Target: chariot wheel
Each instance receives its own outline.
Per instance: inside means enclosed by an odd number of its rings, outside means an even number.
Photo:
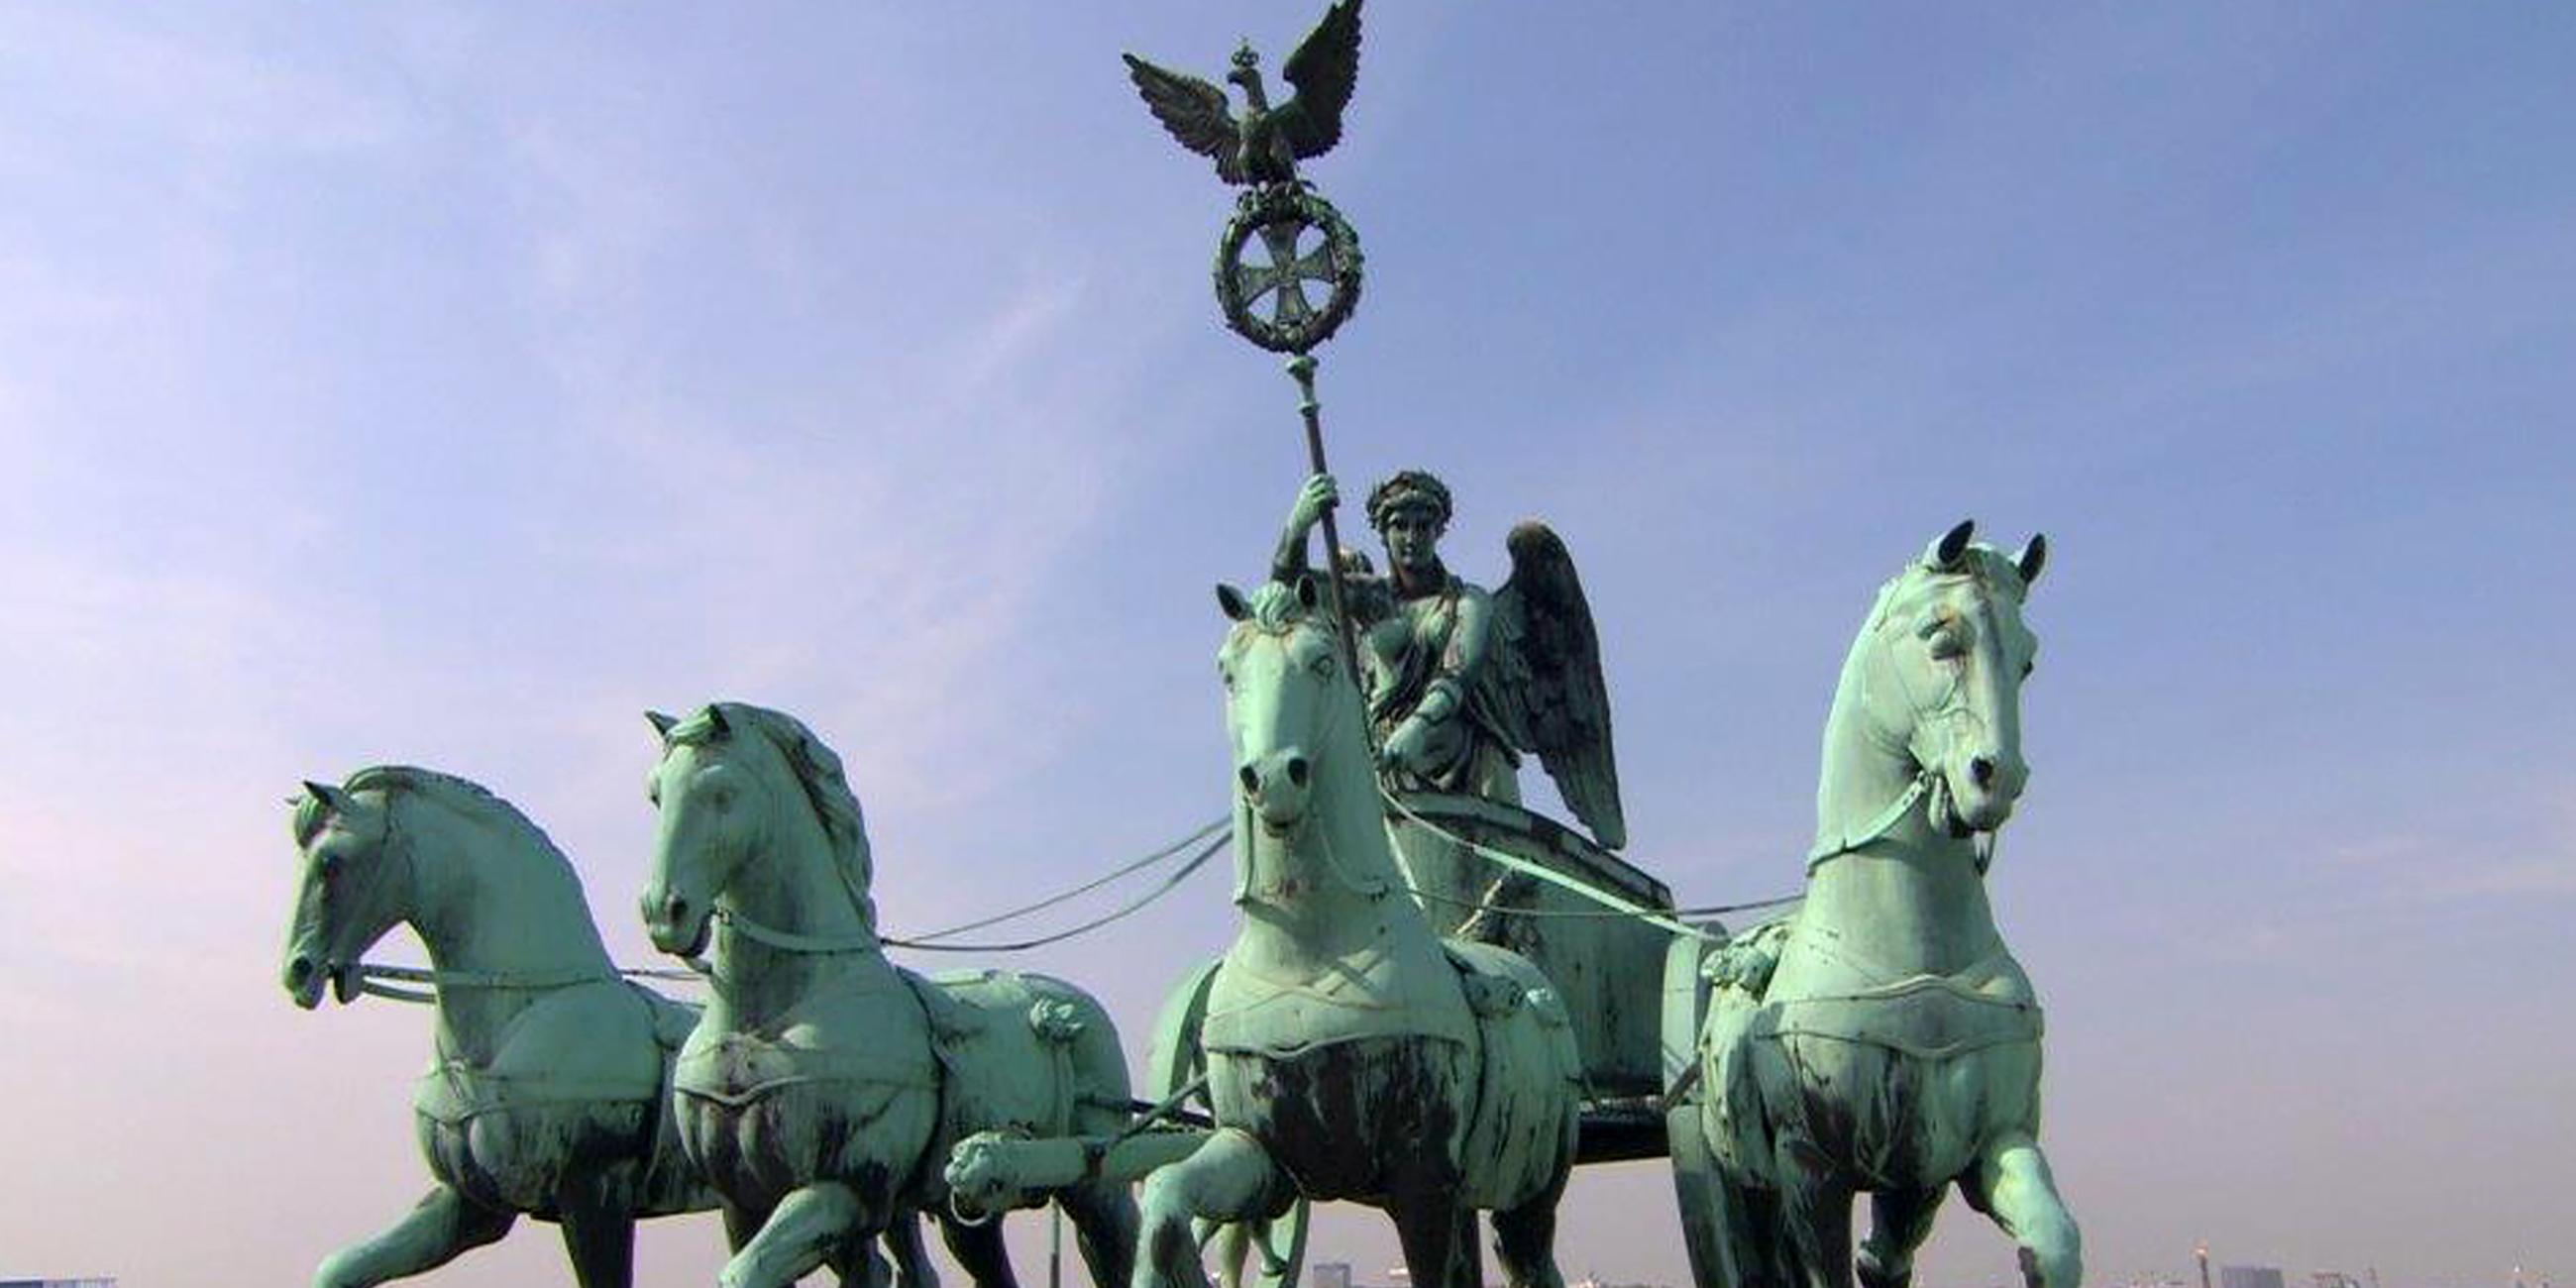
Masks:
[[[1213,1243],[1218,1251],[1218,1281],[1225,1288],[1295,1288],[1300,1279],[1310,1226],[1311,1204],[1300,1195],[1284,1214],[1267,1221],[1224,1224],[1200,1221],[1195,1234],[1203,1252]],[[1219,962],[1210,962],[1194,970],[1167,1001],[1158,1021],[1150,1053],[1144,1096],[1158,1104],[1204,1074],[1207,1064],[1199,1041],[1209,993]],[[1212,1118],[1213,1109],[1203,1087],[1181,1107]],[[1256,1273],[1248,1280],[1244,1274],[1248,1263]]]

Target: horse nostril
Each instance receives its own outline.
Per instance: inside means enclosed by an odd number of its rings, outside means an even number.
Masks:
[[[1238,769],[1238,780],[1244,793],[1249,796],[1258,794],[1259,786],[1259,775],[1254,767],[1247,764]]]
[[[1286,763],[1286,772],[1292,784],[1301,789],[1307,786],[1310,774],[1310,764],[1304,756],[1292,756]]]
[[[664,924],[676,927],[682,925],[688,909],[687,901],[674,892],[664,899],[661,911]]]
[[[1972,780],[1980,789],[1991,787],[1996,773],[1996,762],[1990,757],[1979,756],[1971,759],[1969,767]]]
[[[291,959],[288,968],[288,980],[291,986],[300,986],[309,981],[316,967],[309,957],[300,954]]]

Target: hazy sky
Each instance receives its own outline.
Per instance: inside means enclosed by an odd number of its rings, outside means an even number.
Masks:
[[[1226,792],[1209,582],[1256,577],[1303,467],[1288,381],[1216,323],[1205,267],[1229,197],[1134,101],[1118,50],[1212,72],[1243,34],[1284,53],[1317,4],[722,5],[10,5],[0,11],[0,770],[0,1275],[113,1273],[133,1285],[285,1284],[407,1207],[426,1183],[406,1107],[427,1017],[388,1003],[298,1013],[274,983],[292,875],[285,798],[300,780],[397,760],[463,773],[517,802],[575,856],[620,960],[658,965],[632,911],[649,844],[647,709],[738,697],[798,712],[841,751],[867,808],[888,926],[928,928],[1091,873],[1216,813]],[[2559,5],[1438,5],[1378,0],[1345,145],[1310,169],[1367,242],[1368,297],[1322,367],[1327,433],[1352,489],[1406,464],[1441,470],[1458,491],[1452,566],[1492,583],[1510,522],[1544,514],[1569,538],[1604,633],[1635,858],[1696,903],[1794,888],[1832,677],[1876,585],[1942,527],[1973,514],[2005,544],[2044,528],[2056,554],[2028,612],[2046,655],[2024,703],[2034,781],[1994,872],[1999,915],[2050,1006],[2047,1141],[2101,1283],[2217,1260],[2378,1271],[2387,1286],[2501,1286],[2516,1263],[2576,1283],[2576,668],[2568,560],[2576,530],[2576,11]],[[1221,880],[1206,876],[1135,923],[1029,962],[1090,984],[1140,1048],[1167,983],[1231,934]],[[1570,1274],[1679,1282],[1684,1261],[1664,1176],[1644,1165],[1583,1174],[1559,1248]],[[432,1280],[452,1287],[569,1281],[550,1230],[531,1226]],[[2010,1246],[1955,1204],[1925,1262],[1932,1286],[2004,1281]],[[706,1284],[721,1258],[717,1225],[695,1217],[646,1234],[644,1285]],[[1394,1242],[1374,1215],[1325,1225],[1316,1255],[1388,1265]]]

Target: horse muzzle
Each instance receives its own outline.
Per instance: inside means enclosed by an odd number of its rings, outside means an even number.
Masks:
[[[1311,798],[1313,773],[1311,761],[1296,747],[1282,747],[1240,764],[1237,776],[1239,788],[1266,831],[1274,836],[1284,835],[1302,821]]]
[[[711,934],[712,906],[708,901],[691,899],[675,891],[659,891],[648,889],[641,901],[641,914],[649,936],[658,951],[682,957],[695,957],[703,954]]]
[[[282,983],[294,1004],[302,1009],[311,1010],[318,1006],[327,987],[336,1002],[346,1005],[359,991],[355,964],[320,962],[309,954],[300,952],[290,956],[283,975]]]
[[[1979,754],[1964,757],[1939,779],[1934,797],[1935,821],[1955,837],[1994,832],[2010,818],[2029,774],[2027,767],[2018,757]]]

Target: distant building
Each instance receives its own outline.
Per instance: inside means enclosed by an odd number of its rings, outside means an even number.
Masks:
[[[0,1288],[117,1288],[117,1279],[113,1277],[92,1277],[86,1278],[38,1279],[18,1279],[0,1280]]]
[[[1348,1262],[1318,1262],[1309,1267],[1308,1276],[1314,1288],[1352,1288],[1352,1269]]]
[[[2285,1288],[2283,1271],[2276,1267],[2242,1266],[2222,1266],[2220,1270],[2220,1288]]]

